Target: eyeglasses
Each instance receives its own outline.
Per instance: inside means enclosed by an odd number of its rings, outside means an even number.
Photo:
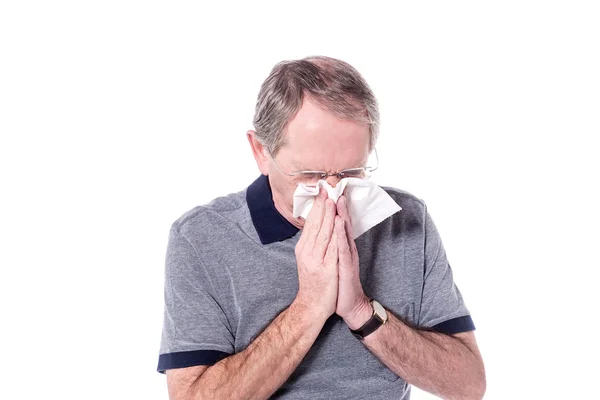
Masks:
[[[295,178],[300,182],[308,186],[316,186],[319,180],[325,180],[330,176],[336,176],[340,179],[347,178],[353,178],[368,179],[371,175],[378,167],[379,162],[376,148],[373,150],[375,162],[374,166],[370,166],[346,169],[336,173],[327,173],[326,171],[308,170],[292,171],[289,173],[284,172],[279,166],[275,160],[269,149],[268,151],[274,163],[281,173]]]

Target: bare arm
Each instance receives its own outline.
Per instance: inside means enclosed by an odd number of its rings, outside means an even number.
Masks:
[[[475,340],[474,332],[465,332],[451,336],[436,332],[420,330],[408,325],[388,311],[388,322],[363,339],[365,346],[393,371],[407,382],[445,399],[481,399],[486,389],[486,383],[484,365]],[[358,254],[353,235],[352,226],[346,206],[345,196],[341,196],[337,203],[340,216],[336,218],[336,228],[339,251],[340,296],[338,297],[337,312],[346,322],[351,330],[359,329],[371,316],[373,311],[360,283]]]
[[[486,383],[484,365],[475,340],[473,331],[456,334],[452,336],[440,333],[416,329],[406,324],[388,311],[389,321],[373,333],[365,337],[364,344],[389,368],[406,381],[422,389],[445,399],[481,399],[485,391]],[[355,321],[368,320],[372,311],[367,308]],[[354,330],[361,326],[360,322],[349,321],[349,327]]]
[[[272,323],[243,351],[222,360],[210,367],[202,366],[168,370],[166,376],[171,400],[196,399],[265,399],[272,395],[287,379],[299,364],[313,344],[325,322],[326,318],[315,319],[301,304],[295,302],[274,319]]]
[[[168,370],[167,377],[170,399],[175,400],[220,399],[265,399],[272,395],[287,379],[296,368],[314,343],[326,320],[335,311],[338,287],[337,274],[338,252],[336,235],[333,231],[335,212],[335,203],[331,200],[327,200],[327,192],[323,190],[315,201],[295,250],[298,268],[299,289],[295,300],[287,309],[280,313],[262,333],[243,351],[224,359],[209,367],[201,366]]]

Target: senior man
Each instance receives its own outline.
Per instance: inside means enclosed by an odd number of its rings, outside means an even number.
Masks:
[[[293,195],[299,184],[314,185],[322,178],[333,187],[344,177],[364,178],[372,167],[368,162],[375,149],[378,132],[379,113],[375,97],[361,75],[347,63],[325,56],[278,63],[261,87],[256,106],[253,130],[246,134],[262,176],[248,187],[188,211],[172,225],[166,259],[165,292],[165,314],[158,369],[166,373],[170,399],[258,399],[275,398],[298,399],[409,399],[411,384],[446,399],[480,399],[485,391],[485,372],[473,331],[475,327],[454,279],[439,235],[423,201],[403,190],[382,187],[402,209],[355,239],[345,195],[333,202],[322,188],[306,220],[293,214]]]

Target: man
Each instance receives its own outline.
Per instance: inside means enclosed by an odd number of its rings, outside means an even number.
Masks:
[[[379,115],[375,97],[359,73],[347,63],[327,57],[311,57],[277,64],[260,89],[254,122],[255,130],[246,134],[262,176],[245,190],[227,195],[186,213],[172,225],[166,261],[165,316],[158,370],[166,373],[170,399],[263,399],[267,398],[312,399],[409,399],[410,383],[446,399],[480,399],[485,391],[485,371],[473,332],[475,328],[456,285],[437,230],[422,201],[403,190],[383,188],[403,209],[355,239],[345,196],[334,203],[323,189],[306,219],[293,217],[293,193],[300,183],[313,184],[323,177],[333,188],[351,170],[363,171],[377,140]]]

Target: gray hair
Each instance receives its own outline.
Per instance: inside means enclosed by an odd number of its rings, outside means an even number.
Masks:
[[[340,118],[358,121],[369,125],[370,131],[369,151],[374,148],[379,132],[379,111],[376,98],[367,83],[356,69],[344,61],[322,56],[313,56],[298,60],[284,61],[277,63],[262,85],[258,96],[253,123],[257,138],[274,156],[285,144],[285,128],[301,107],[305,95],[328,111]]]

